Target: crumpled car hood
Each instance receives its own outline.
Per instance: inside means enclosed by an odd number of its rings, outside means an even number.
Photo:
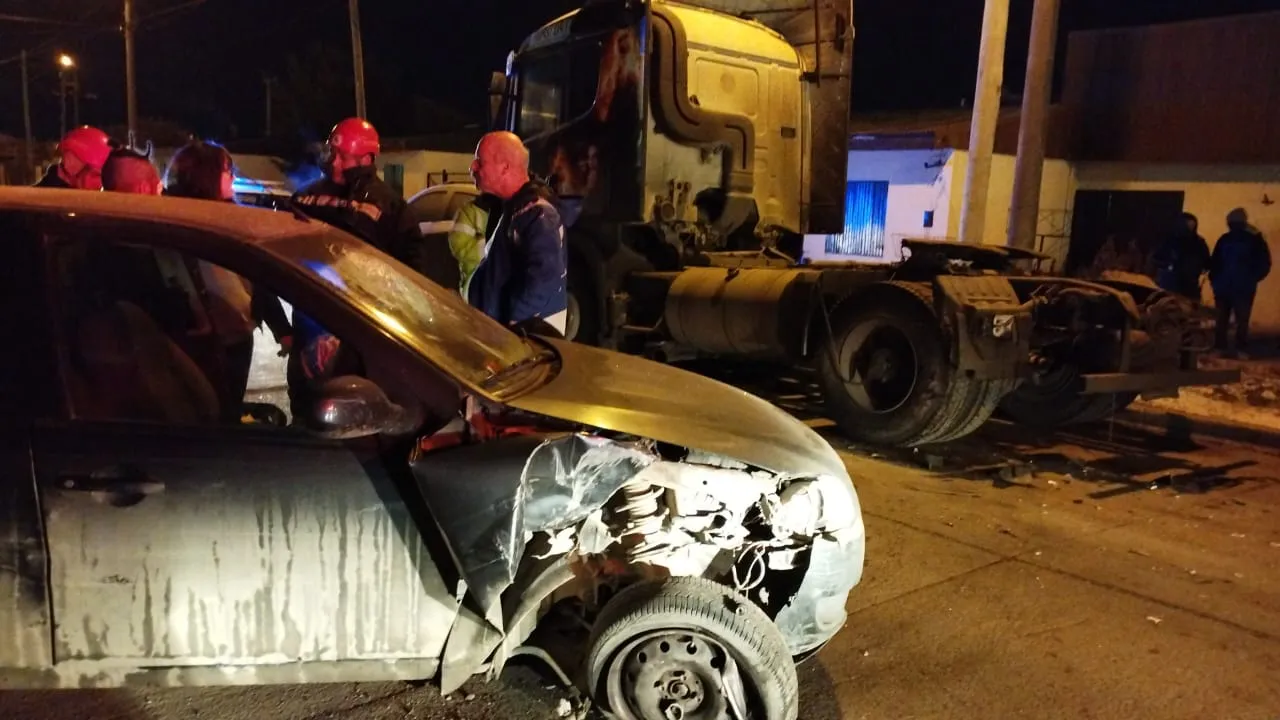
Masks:
[[[554,347],[563,362],[560,372],[544,386],[505,403],[518,409],[609,431],[624,433],[704,452],[716,454],[781,474],[846,475],[844,465],[830,445],[809,427],[767,401],[736,388],[671,366],[628,355],[561,340],[539,338]]]

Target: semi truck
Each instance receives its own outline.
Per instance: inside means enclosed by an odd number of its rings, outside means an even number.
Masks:
[[[1173,395],[1183,386],[1235,382],[1237,371],[1199,371],[1197,357],[1208,349],[1211,325],[1198,305],[1158,289],[1146,277],[1070,278],[1043,274],[1038,253],[1002,246],[905,239],[900,263],[801,262],[804,234],[841,234],[844,230],[854,21],[852,0],[591,0],[529,34],[489,83],[494,126],[518,134],[530,151],[531,169],[557,192],[565,225],[573,340],[674,361],[696,356],[738,358],[801,366],[816,372],[827,413],[851,439],[880,445],[915,446],[960,439],[999,413],[1016,422],[1047,428],[1102,419],[1143,395]]]

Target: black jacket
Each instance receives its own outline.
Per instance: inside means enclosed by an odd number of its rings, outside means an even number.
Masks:
[[[564,229],[553,192],[543,184],[532,180],[503,204],[501,219],[492,234],[488,251],[473,275],[469,289],[469,303],[504,325],[516,324],[533,319],[547,318],[567,309],[567,261]]]
[[[1161,288],[1198,300],[1200,296],[1200,277],[1209,267],[1211,254],[1206,240],[1195,232],[1185,227],[1180,229],[1163,243],[1156,252],[1153,259],[1157,270],[1157,283]]]
[[[419,229],[419,225],[403,199],[376,175],[376,168],[369,166],[348,170],[344,174],[345,184],[339,184],[326,177],[292,196],[294,206],[312,218],[351,233],[399,260],[445,288],[454,289],[460,284],[459,269],[446,243],[442,241],[427,244]]]

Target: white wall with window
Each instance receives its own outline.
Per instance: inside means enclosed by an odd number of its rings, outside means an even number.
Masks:
[[[951,241],[958,238],[968,157],[965,151],[945,150],[879,150],[850,152],[846,194],[846,229],[844,235],[807,235],[803,251],[806,261],[853,260],[864,262],[895,262],[901,259],[901,241],[906,238],[928,238]],[[1045,251],[1065,257],[1070,207],[1075,184],[1072,167],[1063,160],[1047,160],[1044,171],[1037,234],[1046,239]],[[992,163],[984,237],[990,244],[1005,244],[1014,172],[1014,156],[995,155]]]

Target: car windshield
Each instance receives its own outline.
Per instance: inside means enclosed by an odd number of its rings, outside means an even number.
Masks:
[[[495,397],[505,396],[512,387],[521,385],[519,368],[532,368],[545,356],[545,352],[465,303],[456,292],[448,291],[362,241],[344,233],[327,228],[315,234],[287,237],[264,243],[263,248],[303,270],[346,297],[360,312],[462,383]]]

